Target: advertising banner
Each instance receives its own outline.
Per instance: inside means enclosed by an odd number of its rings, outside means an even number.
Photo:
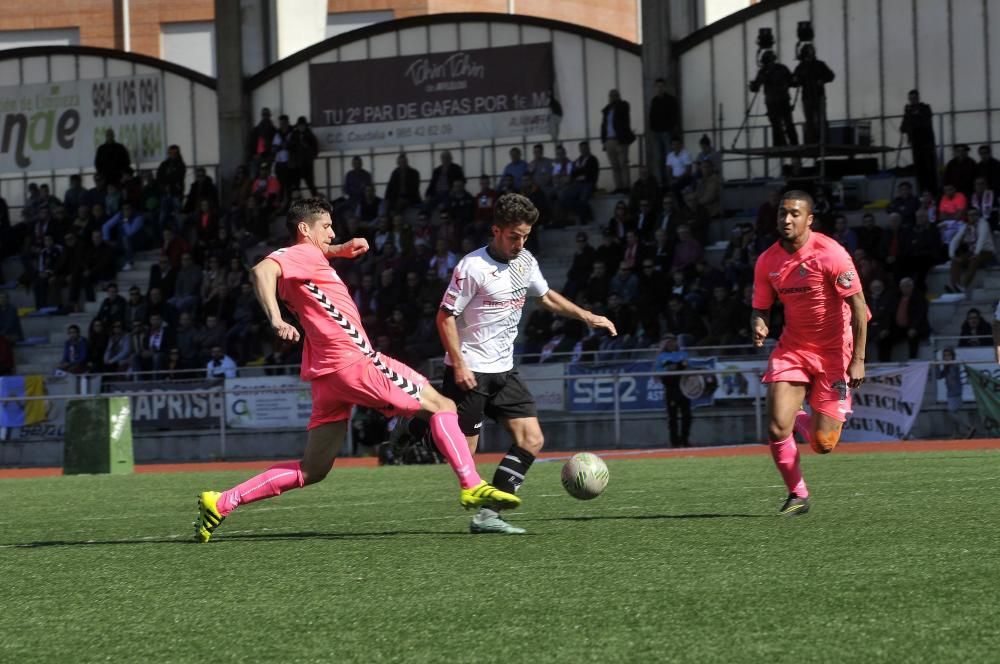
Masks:
[[[152,392],[152,395],[131,397],[132,418],[134,427],[140,430],[186,429],[202,429],[218,426],[224,405],[223,395],[218,389],[224,382],[220,379],[200,379],[164,382],[152,381],[125,381],[115,382],[105,381],[102,388],[104,393],[127,392]],[[203,390],[202,394],[182,394],[181,391]]]
[[[1000,380],[986,371],[977,371],[971,367],[966,367],[966,374],[971,384],[977,403],[981,423],[985,433],[991,436],[1000,436]]]
[[[841,438],[845,441],[866,441],[899,440],[908,436],[921,407],[928,374],[929,363],[923,362],[900,368],[873,369],[868,372],[861,388],[853,392],[853,411],[845,424]]]
[[[1000,380],[1000,368],[995,361],[995,350],[991,347],[955,347],[956,360],[963,361],[975,371],[990,376],[996,380]],[[958,365],[962,375],[962,401],[970,403],[975,402],[976,400],[966,369],[966,365]],[[938,378],[937,367],[933,367],[934,374],[932,378],[936,381],[936,399],[938,403],[947,403],[947,388],[944,379]],[[941,359],[940,351],[937,358]]]
[[[163,160],[166,151],[165,140],[163,82],[160,73],[125,77],[0,87],[0,172],[93,168],[96,148],[104,142],[106,128],[114,130],[117,141],[127,147],[133,163]]]
[[[550,364],[535,364],[519,365],[518,373],[535,399],[538,411],[560,411],[565,410],[565,402],[564,363],[552,363]]]
[[[11,428],[11,440],[45,440],[61,438],[64,434],[65,414],[67,401],[63,398],[6,403],[0,412],[0,426]],[[8,376],[0,378],[0,396],[8,397],[27,396],[61,396],[75,393],[75,377],[67,377],[35,375],[31,376]]]
[[[595,365],[568,365],[568,374],[581,376],[569,381],[569,410],[576,412],[602,412],[614,410],[616,373],[649,372],[654,370],[652,361],[620,362]],[[656,376],[621,376],[617,379],[619,408],[624,411],[664,410],[663,385]]]
[[[260,376],[226,379],[226,422],[229,427],[245,429],[280,428],[290,428],[303,429],[308,424],[312,407],[310,385],[302,382],[297,376]]]
[[[545,43],[310,65],[309,74],[312,122],[322,150],[339,150],[548,133],[550,93],[553,87],[552,44]]]

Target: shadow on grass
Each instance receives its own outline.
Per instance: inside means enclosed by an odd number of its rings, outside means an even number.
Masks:
[[[263,533],[229,535],[221,533],[212,540],[211,544],[221,544],[227,542],[283,541],[308,540],[372,540],[408,536],[427,536],[439,538],[467,538],[468,534],[464,532],[424,531],[414,530],[410,531],[395,530],[389,531],[342,533],[319,532]],[[55,547],[114,545],[181,544],[197,544],[189,536],[174,537],[97,540],[58,540],[0,544],[0,549],[25,549]]]
[[[525,521],[573,521],[577,522],[585,521],[620,520],[678,520],[701,519],[742,518],[774,518],[760,514],[738,514],[703,513],[705,514],[669,514],[647,515],[604,515],[582,516],[547,517],[533,519],[529,518],[521,519]]]

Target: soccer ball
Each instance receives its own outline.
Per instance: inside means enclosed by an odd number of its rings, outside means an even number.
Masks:
[[[598,497],[605,489],[609,480],[609,471],[604,461],[597,455],[590,453],[577,453],[564,464],[561,473],[561,482],[568,493],[575,498],[582,500],[588,500]]]

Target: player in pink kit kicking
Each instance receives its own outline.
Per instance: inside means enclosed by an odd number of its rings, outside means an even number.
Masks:
[[[480,478],[458,422],[456,406],[427,383],[427,379],[404,364],[375,351],[361,325],[359,313],[346,286],[329,263],[329,257],[358,257],[368,250],[367,240],[357,238],[335,246],[330,207],[326,200],[312,198],[294,202],[288,211],[288,224],[296,236],[296,245],[275,251],[252,268],[255,290],[276,335],[283,340],[299,341],[298,330],[282,319],[277,300],[279,296],[297,316],[306,334],[300,378],[311,383],[313,407],[305,452],[300,461],[278,464],[264,472],[224,492],[205,491],[199,495],[199,516],[195,524],[195,540],[206,543],[223,519],[237,507],[324,480],[344,440],[353,404],[380,410],[387,415],[420,416],[429,419],[432,438],[460,480],[460,503],[466,508],[487,506],[516,507],[521,501],[517,496],[494,488]]]
[[[801,190],[785,193],[778,214],[779,240],[759,256],[755,268],[751,326],[755,346],[762,346],[767,335],[771,308],[777,298],[784,306],[785,326],[762,381],[768,384],[769,438],[771,453],[790,494],[778,513],[791,516],[809,512],[809,492],[802,477],[796,438],[809,443],[818,454],[831,453],[839,441],[842,427],[851,408],[851,390],[863,383],[868,311],[852,259],[839,243],[825,235],[811,231],[813,199]],[[800,409],[808,395],[812,417]]]

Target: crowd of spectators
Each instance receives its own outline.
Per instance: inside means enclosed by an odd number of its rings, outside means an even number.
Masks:
[[[109,131],[96,156],[92,188],[75,175],[59,199],[46,184],[30,184],[20,223],[3,225],[5,254],[19,253],[24,267],[21,284],[33,292],[37,311],[77,312],[104,291],[99,312],[85,331],[70,328],[59,370],[71,372],[149,372],[169,379],[196,368],[210,376],[232,373],[236,366],[296,364],[301,349],[274,340],[248,280],[248,267],[285,240],[282,219],[289,202],[303,195],[318,195],[313,165],[320,148],[306,118],[279,117],[275,126],[266,107],[246,140],[246,158],[223,193],[204,168],[195,168],[193,181],[178,145],[171,145],[157,170],[133,172],[127,151]],[[640,169],[632,182],[626,156],[633,137],[627,103],[613,90],[601,116],[602,149],[613,172],[618,201],[611,219],[599,220],[599,239],[580,231],[562,292],[584,307],[609,316],[620,332],[614,339],[538,309],[529,318],[522,349],[544,361],[561,359],[560,351],[582,356],[656,346],[668,334],[683,346],[748,346],[753,264],[759,254],[777,239],[778,190],[758,206],[756,221],[733,226],[720,265],[712,265],[704,254],[712,226],[723,216],[721,158],[706,134],[692,155],[676,131],[676,102],[658,85],[649,121],[660,163]],[[463,168],[448,150],[437,153],[438,163],[426,179],[402,153],[381,193],[361,157],[354,157],[338,191],[330,192],[337,237],[367,237],[372,250],[360,259],[334,264],[352,292],[375,347],[414,364],[442,353],[434,321],[441,294],[459,257],[487,241],[496,197],[513,190],[531,198],[541,214],[529,248],[539,252],[538,239],[544,228],[594,222],[590,202],[597,186],[600,164],[587,142],[579,142],[572,158],[563,144],[549,157],[541,144],[532,147],[530,161],[515,146],[499,175],[482,174],[474,191]],[[974,162],[966,146],[956,146],[954,158],[945,166],[941,198],[926,190],[918,197],[909,182],[901,182],[881,225],[871,212],[855,228],[833,208],[825,191],[816,191],[815,229],[837,239],[853,256],[873,313],[870,338],[879,360],[888,360],[904,341],[911,359],[928,335],[927,274],[935,265],[950,262],[949,292],[969,292],[977,272],[995,261],[995,187],[1000,185],[1000,164],[985,145]],[[133,271],[136,251],[160,250],[144,286],[120,294],[115,282],[121,272]],[[21,334],[5,328],[2,335],[8,345]],[[773,320],[773,336],[781,332],[780,307]],[[0,301],[0,317],[6,322],[9,303]],[[0,341],[0,371],[5,363],[4,341]]]

